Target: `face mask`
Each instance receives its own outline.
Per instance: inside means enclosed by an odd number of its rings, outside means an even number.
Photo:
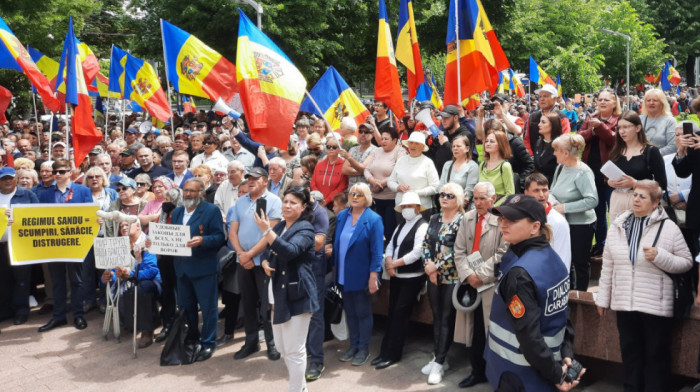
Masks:
[[[408,221],[409,221],[415,218],[417,215],[414,208],[405,208],[401,210],[402,217]]]
[[[174,203],[170,202],[163,202],[162,205],[162,211],[166,213],[166,214],[170,214],[176,207]]]

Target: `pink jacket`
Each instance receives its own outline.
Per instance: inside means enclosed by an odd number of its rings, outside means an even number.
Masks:
[[[681,231],[668,217],[665,211],[660,207],[651,214],[649,223],[643,232],[639,247],[636,263],[632,265],[629,258],[629,248],[624,226],[626,219],[632,214],[631,210],[625,211],[615,219],[609,230],[603,256],[603,263],[596,302],[597,306],[618,311],[636,311],[658,316],[669,317],[673,316],[673,281],[663,272],[680,273],[689,270],[692,266],[692,258]],[[658,253],[653,261],[647,261],[644,255],[644,248],[652,245],[660,226],[661,219],[666,220],[656,245]]]

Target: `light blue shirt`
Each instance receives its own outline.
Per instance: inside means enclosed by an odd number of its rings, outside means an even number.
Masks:
[[[270,180],[270,186],[269,191],[275,195],[277,195],[279,198],[279,193],[281,188],[282,182],[282,180],[280,180],[276,186],[273,180]]]
[[[237,200],[236,204],[230,208],[227,214],[227,230],[230,231],[231,222],[239,222],[238,236],[239,242],[242,248],[247,251],[253,248],[262,238],[262,233],[254,220],[256,202],[251,199],[248,193]],[[281,202],[280,198],[266,190],[261,197],[267,200],[266,214],[270,220],[282,220],[281,211]],[[259,266],[261,262],[261,253],[253,258],[255,266]],[[232,245],[229,240],[228,246],[233,249]]]
[[[340,234],[339,246],[338,271],[338,283],[344,286],[344,277],[345,259],[348,249],[350,241],[355,229],[355,225],[352,224],[352,215],[348,214],[345,224]]]

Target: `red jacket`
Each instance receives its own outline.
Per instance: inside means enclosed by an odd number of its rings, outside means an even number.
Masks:
[[[317,163],[311,181],[311,189],[320,191],[324,195],[324,199],[328,207],[333,206],[333,197],[337,194],[345,191],[348,185],[348,180],[347,176],[342,174],[342,169],[344,161],[340,156],[334,164],[330,164],[328,157],[326,157]]]
[[[591,141],[594,135],[593,130],[598,137],[598,141],[601,157],[601,164],[605,164],[609,158],[609,154],[615,143],[615,135],[617,131],[617,124],[619,116],[615,115],[611,116],[607,121],[603,122],[597,128],[592,129],[589,118],[594,117],[598,118],[598,115],[593,115],[586,118],[586,119],[579,129],[578,134],[582,136],[586,143],[582,157],[582,161],[588,163],[588,155],[591,149]]]

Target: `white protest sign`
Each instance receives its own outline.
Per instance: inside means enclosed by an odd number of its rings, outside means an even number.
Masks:
[[[183,225],[153,223],[149,223],[149,237],[151,241],[151,245],[149,249],[150,253],[158,255],[179,256],[184,256],[188,257],[192,256],[192,249],[185,245],[190,239],[190,230],[189,226]]]
[[[132,257],[130,253],[130,246],[129,237],[122,237],[96,238],[94,240],[95,267],[99,269],[112,269],[118,267],[131,267],[132,263]]]

